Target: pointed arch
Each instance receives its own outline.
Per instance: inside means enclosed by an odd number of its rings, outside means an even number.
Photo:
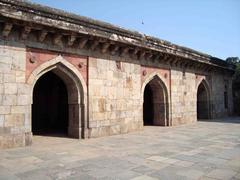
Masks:
[[[77,70],[75,66],[70,63],[66,60],[60,55],[55,58],[44,63],[40,65],[32,72],[27,81],[28,84],[30,85],[34,85],[39,78],[40,77],[47,72],[58,68],[67,73],[68,71],[68,74],[72,74],[76,76],[78,78],[81,85],[84,93],[88,92],[87,91],[87,87],[83,77],[82,77],[81,73]]]
[[[197,98],[197,119],[210,119],[211,117],[211,92],[209,84],[205,78],[203,78],[197,85],[197,90],[196,94]]]
[[[143,99],[144,91],[146,86],[152,79],[157,78],[161,81],[160,82],[167,92],[169,95],[169,89],[167,88],[167,84],[168,84],[164,77],[159,73],[158,72],[154,72],[148,75],[148,76],[144,81],[142,85],[141,92],[142,98],[140,99]]]
[[[143,123],[146,125],[153,125],[168,126],[170,125],[169,120],[169,92],[165,82],[159,73],[152,73],[144,82],[141,89],[142,93],[143,107]]]
[[[39,78],[40,78],[45,74],[50,71],[57,75],[65,83],[68,93],[68,103],[69,119],[68,136],[76,138],[84,138],[87,133],[87,124],[88,126],[87,117],[87,87],[85,82],[81,74],[75,67],[75,66],[70,63],[61,56],[55,58],[40,65],[32,72],[27,81],[31,88],[31,95],[33,95],[34,87]],[[33,102],[33,97],[31,97],[31,105]]]

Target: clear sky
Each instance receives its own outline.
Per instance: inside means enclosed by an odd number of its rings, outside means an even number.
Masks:
[[[236,56],[240,57],[240,0],[31,0],[34,2],[46,5],[99,20],[104,21],[132,30],[136,30],[142,33],[160,38],[161,39],[169,41],[173,43],[191,48],[220,58],[225,59],[230,56]]]

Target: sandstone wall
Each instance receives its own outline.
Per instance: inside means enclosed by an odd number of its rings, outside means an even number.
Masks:
[[[213,118],[225,117],[229,115],[232,115],[233,111],[232,89],[232,80],[230,76],[222,74],[216,73],[212,75],[212,80],[211,84],[212,88],[212,110]],[[227,102],[227,107],[225,107],[224,92],[227,92],[228,99]]]
[[[117,134],[130,132],[130,131],[142,129],[143,126],[142,115],[141,84],[140,65],[133,64],[124,62],[118,62],[102,59],[89,58],[89,117],[90,137],[94,137]]]
[[[26,60],[26,53],[25,48],[15,47],[10,46],[2,44],[0,46],[0,148],[8,148],[18,146],[22,146],[30,144],[31,142],[30,106],[29,105],[30,103],[29,86],[25,84]]]
[[[185,73],[181,70],[177,70],[171,69],[171,89],[172,121],[172,125],[184,124],[197,121],[197,94],[198,88],[201,82],[204,81],[206,82],[207,90],[209,94],[208,98],[209,104],[209,118],[216,118],[225,117],[231,115],[233,111],[232,96],[232,83],[231,76],[226,74],[224,75],[217,72],[213,73],[197,72],[186,71]],[[224,92],[228,91],[227,92],[227,107],[225,107]]]
[[[81,56],[63,54],[62,57],[76,68],[83,78],[81,82],[85,84],[86,103],[84,116],[86,121],[87,135],[90,137],[95,137],[126,133],[143,128],[143,97],[144,87],[154,75],[158,75],[163,83],[166,87],[168,95],[168,115],[169,125],[178,125],[197,121],[196,105],[197,97],[197,89],[200,82],[205,79],[209,86],[210,98],[209,100],[211,113],[211,117],[216,118],[231,115],[232,111],[232,84],[230,75],[215,72],[205,74],[201,72],[187,71],[185,72],[181,69],[151,67],[125,61],[119,61]],[[35,51],[31,49],[27,49],[22,45],[5,45],[3,40],[0,45],[0,148],[6,148],[29,145],[32,139],[31,124],[31,120],[32,86],[27,84],[27,79],[38,66],[60,55],[58,53],[47,51]],[[228,108],[225,107],[224,98],[224,93],[227,89],[228,99]],[[33,56],[36,62],[32,64],[30,62]]]
[[[184,72],[181,70],[176,70],[172,69],[171,72],[171,90],[172,120],[172,125],[177,125],[187,123],[195,122],[197,117],[196,110],[197,109],[196,104],[196,78],[195,73],[188,72]]]

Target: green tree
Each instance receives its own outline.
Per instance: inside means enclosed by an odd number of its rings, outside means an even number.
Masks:
[[[239,57],[229,57],[225,60],[228,62],[236,65],[236,64],[240,62],[240,61]]]

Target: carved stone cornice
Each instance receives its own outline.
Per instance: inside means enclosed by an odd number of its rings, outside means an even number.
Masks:
[[[85,49],[92,51],[99,51],[100,53],[114,55],[130,57],[134,57],[142,62],[147,61],[147,63],[156,63],[156,62],[178,67],[198,68],[202,68],[202,65],[215,67],[229,71],[234,72],[234,67],[221,60],[194,50],[173,44],[169,42],[142,34],[137,32],[128,30],[114,26],[108,23],[106,23],[58,10],[21,0],[0,0],[0,22],[3,27],[1,34],[3,38],[8,38],[13,28],[20,33],[20,39],[27,40],[30,34],[36,37],[37,41],[44,44],[47,38],[51,38],[54,46],[70,46],[74,48]],[[213,68],[203,68],[207,71]]]

